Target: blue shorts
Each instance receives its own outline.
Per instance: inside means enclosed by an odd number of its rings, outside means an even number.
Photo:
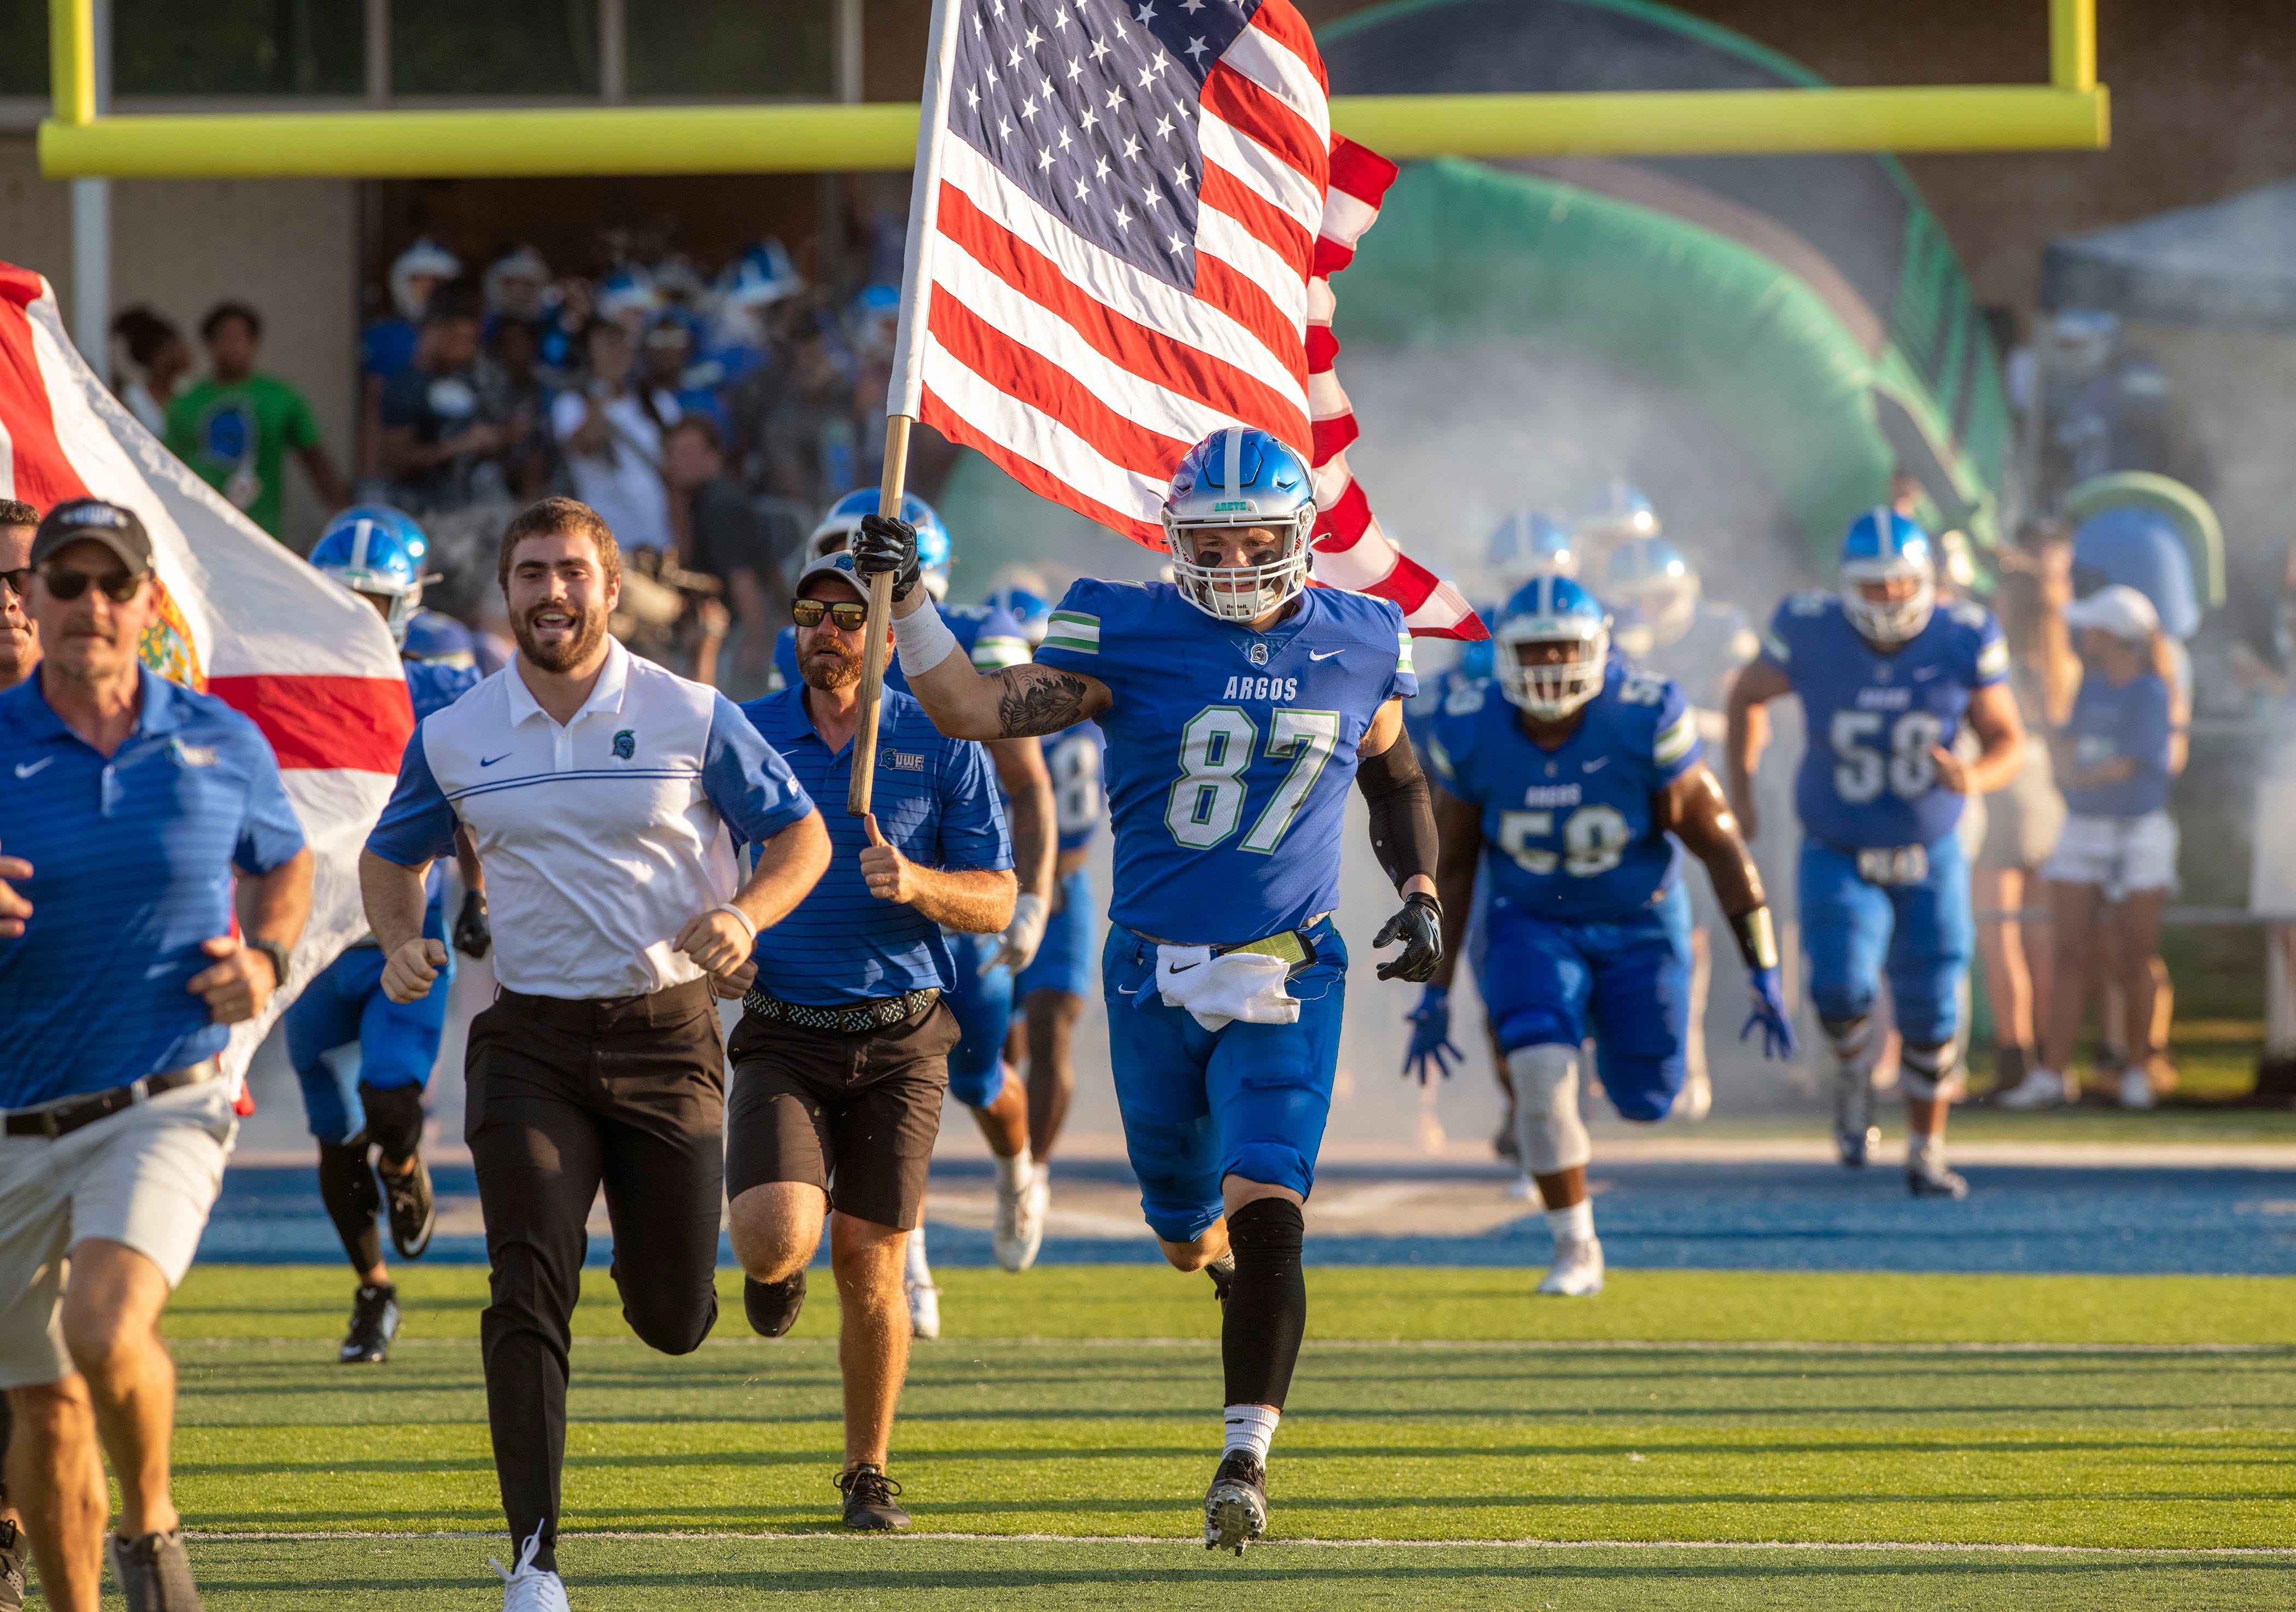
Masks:
[[[390,1001],[379,986],[386,958],[379,946],[348,948],[308,984],[283,1016],[290,1056],[300,1084],[310,1133],[322,1142],[342,1145],[364,1131],[365,1120],[357,1089],[361,1082],[381,1089],[426,1085],[439,1057],[453,975],[453,950],[428,996],[403,1006]],[[361,1053],[355,1067],[326,1056],[336,1049],[355,1043]]]
[[[955,986],[942,998],[956,1017],[961,1040],[948,1056],[948,1091],[970,1107],[985,1108],[996,1101],[1004,1087],[1004,1049],[1014,1003],[1013,980],[1009,969],[999,966],[982,976],[980,967],[1000,950],[1001,934],[949,934],[945,936],[955,968]]]
[[[1855,855],[1811,838],[1802,843],[1799,875],[1803,944],[1809,962],[1809,994],[1821,1016],[1852,1020],[1871,1013],[1884,972],[1889,979],[1897,1026],[1908,1044],[1927,1048],[1953,1040],[1958,1029],[1960,982],[1969,970],[1976,937],[1965,856],[1957,835],[1949,834],[1928,848],[1928,875],[1919,882],[1889,886],[1871,884],[1857,874]]]
[[[1586,1040],[1591,1012],[1602,1086],[1621,1118],[1647,1123],[1665,1118],[1685,1081],[1692,964],[1690,901],[1679,882],[1653,904],[1617,923],[1573,923],[1546,919],[1498,901],[1490,910],[1488,964],[1479,983],[1503,1050],[1551,1043],[1577,1048]]]
[[[1156,947],[1120,926],[1111,925],[1102,958],[1113,1080],[1146,1221],[1167,1242],[1187,1243],[1200,1237],[1223,1214],[1222,1184],[1228,1174],[1308,1195],[1331,1102],[1341,1040],[1347,953],[1336,929],[1327,919],[1310,931],[1319,959],[1289,982],[1289,992],[1302,1004],[1299,1022],[1286,1025],[1234,1022],[1208,1032],[1187,1011],[1165,1006],[1154,982]]]
[[[1015,982],[1013,995],[1021,1003],[1036,991],[1051,991],[1087,998],[1095,989],[1097,970],[1094,955],[1101,921],[1089,870],[1079,867],[1060,881],[1061,909],[1051,916],[1040,950]]]

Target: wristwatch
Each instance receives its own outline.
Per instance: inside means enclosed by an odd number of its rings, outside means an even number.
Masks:
[[[288,982],[290,975],[289,953],[286,948],[275,941],[258,938],[249,938],[242,942],[247,949],[260,951],[271,960],[275,968],[275,989],[283,987]]]

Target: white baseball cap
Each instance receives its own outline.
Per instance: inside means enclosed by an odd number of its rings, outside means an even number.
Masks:
[[[2074,629],[2095,629],[2128,642],[2144,643],[2161,627],[2158,613],[2147,596],[2131,586],[2114,584],[2066,604],[2062,613],[2068,627]]]

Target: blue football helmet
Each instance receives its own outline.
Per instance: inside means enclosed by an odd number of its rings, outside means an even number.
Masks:
[[[477,642],[470,628],[456,618],[434,610],[418,608],[412,613],[400,646],[402,658],[435,664],[468,668],[477,666]]]
[[[1936,601],[1934,551],[1929,538],[1915,522],[1884,506],[1861,513],[1849,526],[1841,551],[1836,581],[1847,616],[1860,635],[1875,643],[1904,643],[1919,635],[1929,623]],[[1908,580],[1915,584],[1910,596],[1896,600],[1869,596],[1866,588],[1888,587]]]
[[[1511,593],[1536,577],[1546,575],[1578,576],[1581,560],[1570,531],[1546,512],[1521,509],[1507,515],[1490,536],[1487,552],[1487,569],[1494,581]]]
[[[1700,575],[1679,549],[1668,539],[1654,537],[1631,539],[1611,551],[1603,584],[1603,596],[1616,609],[1630,604],[1638,610],[1654,646],[1675,644],[1689,628],[1695,613],[1701,588]]]
[[[1622,478],[1613,478],[1587,496],[1580,504],[1573,526],[1578,538],[1611,541],[1658,535],[1661,529],[1652,501],[1636,486]]]
[[[406,513],[381,504],[352,506],[335,515],[309,554],[310,564],[352,592],[389,602],[385,618],[395,644],[405,646],[409,621],[419,604],[426,578],[422,568],[430,547],[420,526]]]
[[[1185,599],[1216,620],[1256,621],[1305,591],[1310,565],[1309,540],[1316,517],[1310,467],[1300,455],[1265,431],[1234,425],[1214,432],[1188,451],[1173,476],[1162,515],[1177,587]],[[1191,542],[1198,533],[1240,528],[1273,529],[1278,539],[1276,557],[1258,565],[1230,566],[1201,564]]]
[[[947,596],[953,547],[947,529],[935,510],[921,498],[905,493],[899,517],[916,530],[919,564],[931,596],[938,602]],[[877,512],[882,498],[878,489],[862,487],[842,496],[827,511],[813,531],[808,559],[816,558],[849,547],[864,518]]]
[[[1032,651],[1041,645],[1046,634],[1052,607],[1048,602],[1030,590],[1016,587],[1008,587],[993,591],[983,603],[991,611],[1004,609],[1015,620]]]
[[[1545,576],[1527,584],[1506,602],[1494,633],[1497,677],[1506,699],[1542,720],[1557,720],[1570,715],[1602,692],[1611,639],[1609,616],[1595,596],[1573,579]],[[1561,660],[1525,659],[1526,652],[1558,643],[1569,646],[1571,653]]]
[[[717,283],[717,292],[727,302],[744,308],[761,308],[804,289],[805,282],[779,239],[768,236],[757,243],[721,273]]]

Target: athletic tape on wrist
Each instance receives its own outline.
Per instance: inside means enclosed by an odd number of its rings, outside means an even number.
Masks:
[[[956,638],[929,599],[907,616],[895,616],[892,625],[903,674],[913,681],[926,674],[959,648]]]
[[[1778,966],[1779,958],[1771,911],[1766,904],[1732,917],[1730,923],[1743,960],[1750,970]]]

